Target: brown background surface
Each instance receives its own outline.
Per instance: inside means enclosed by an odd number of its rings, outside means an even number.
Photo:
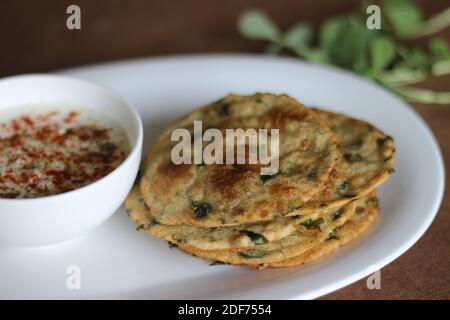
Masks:
[[[47,71],[66,67],[132,57],[201,52],[260,52],[266,44],[242,38],[236,30],[235,22],[239,13],[248,8],[261,8],[268,12],[281,27],[285,28],[295,22],[307,20],[317,25],[328,16],[359,9],[359,1],[291,0],[229,0],[225,1],[211,0],[108,1],[22,0],[0,0],[0,76],[29,72]],[[429,230],[412,248],[392,263],[381,270],[381,290],[367,290],[365,279],[324,297],[326,299],[450,299],[450,192],[447,188],[441,209]],[[413,105],[429,124],[440,144],[448,172],[450,172],[450,106],[426,106]],[[69,31],[65,25],[67,16],[66,9],[69,4],[79,4],[82,12],[82,31]],[[418,1],[428,16],[449,6],[448,0]],[[425,83],[426,87],[438,90],[450,90],[450,77],[441,77]],[[450,40],[450,30],[446,29],[441,35]],[[424,44],[423,40],[418,40],[418,45]]]

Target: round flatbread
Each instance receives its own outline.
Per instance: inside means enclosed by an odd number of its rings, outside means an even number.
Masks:
[[[289,215],[308,214],[312,212],[317,212],[325,209],[330,212],[341,207],[350,201],[369,194],[387,180],[394,171],[393,167],[395,150],[393,138],[366,122],[348,117],[344,115],[316,109],[314,110],[321,120],[329,125],[336,137],[342,157],[337,169],[337,173],[334,179],[330,180],[330,184],[322,192],[318,194],[309,203],[304,204],[300,201],[292,206],[297,206],[300,208],[287,214]]]
[[[321,242],[318,246],[299,255],[285,260],[266,264],[262,267],[272,267],[276,268],[285,267],[290,267],[304,264],[320,258],[326,256],[340,247],[345,245],[358,237],[365,232],[373,223],[375,221],[379,211],[378,201],[372,197],[367,200],[368,202],[365,207],[357,207],[354,213],[346,223],[336,229],[331,239]]]
[[[357,203],[364,203],[364,198],[352,202],[346,205],[343,209],[342,214],[337,217],[334,215],[330,215],[325,218],[322,224],[314,226],[311,228],[305,228],[305,230],[296,232],[278,241],[269,243],[262,245],[255,249],[235,252],[230,252],[226,250],[218,250],[208,251],[190,248],[182,244],[178,246],[185,251],[198,257],[230,264],[259,266],[257,265],[289,259],[313,248],[333,235],[333,231],[338,227],[344,224],[354,212],[356,206],[362,206]]]
[[[145,170],[140,184],[142,194],[154,217],[160,222],[167,225],[187,224],[205,227],[229,226],[271,220],[278,215],[284,215],[296,209],[293,203],[305,203],[318,197],[334,176],[340,159],[340,155],[335,138],[328,126],[313,112],[286,95],[256,94],[252,96],[229,95],[218,101],[195,110],[165,130],[153,146],[145,163]],[[227,129],[279,129],[279,173],[272,175],[261,175],[261,168],[269,166],[261,163],[253,164],[213,164],[208,165],[184,164],[174,164],[171,155],[177,142],[170,141],[172,133],[175,129],[184,128],[192,133],[194,129],[194,121],[202,121],[202,129],[215,128],[225,135]],[[198,140],[193,134],[192,153]]]
[[[219,250],[240,251],[257,248],[266,243],[280,240],[296,232],[305,232],[305,226],[313,226],[323,222],[323,218],[317,214],[312,214],[304,216],[290,217],[282,217],[269,221],[243,225],[217,228],[213,227],[204,228],[190,225],[165,225],[160,223],[151,213],[151,211],[143,199],[139,190],[138,186],[135,186],[130,193],[125,202],[130,219],[136,223],[139,230],[145,231],[149,234],[158,238],[177,244],[182,244],[186,247],[203,250]],[[339,210],[333,213],[335,218],[342,214],[343,210]]]

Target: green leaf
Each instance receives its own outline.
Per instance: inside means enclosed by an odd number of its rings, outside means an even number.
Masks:
[[[143,163],[141,163],[139,167],[139,169],[135,180],[134,185],[138,185],[139,184],[141,180],[144,175],[145,171],[145,167]]]
[[[278,29],[275,25],[265,13],[261,11],[257,10],[250,10],[241,15],[238,20],[238,27],[241,33],[245,36],[252,39],[267,40],[272,41],[276,41],[280,38],[280,33]]]
[[[267,253],[267,252],[260,250],[252,249],[248,249],[250,250],[239,252],[237,254],[238,256],[245,259],[260,258],[268,254]]]
[[[168,242],[168,247],[171,249],[176,248],[179,246],[177,244],[170,242]]]
[[[429,67],[431,63],[431,59],[427,56],[425,52],[419,48],[413,48],[403,53],[403,57],[406,63],[409,67],[416,68],[425,68]]]
[[[308,229],[311,229],[316,228],[320,226],[320,224],[324,223],[324,219],[323,218],[319,218],[315,220],[313,220],[310,218],[300,223],[303,226]]]
[[[341,17],[342,18],[333,18],[328,20],[323,23],[320,29],[319,34],[319,42],[320,46],[327,52],[332,50],[335,45],[340,39],[342,35],[342,32],[345,26],[345,19]]]
[[[152,228],[159,224],[159,222],[154,218],[152,218],[152,219],[148,225],[147,224],[147,228]]]
[[[338,211],[334,213],[333,218],[333,220],[337,220],[338,219],[342,216],[343,212],[343,209],[342,209],[338,210]]]
[[[379,71],[385,69],[394,59],[396,55],[396,47],[394,42],[388,37],[384,36],[382,37],[378,37],[374,39],[370,44],[370,55],[371,59],[372,67],[374,71]]]
[[[276,177],[279,175],[279,172],[273,175],[260,175],[260,178],[263,183]]]
[[[269,241],[262,235],[251,231],[245,230],[241,230],[240,232],[250,238],[251,241],[256,245],[266,244]]]
[[[319,48],[304,48],[301,53],[302,57],[306,59],[307,60],[318,63],[330,63],[330,60],[328,56],[325,52],[325,51]]]
[[[392,26],[393,30],[399,37],[406,38],[412,36],[418,29],[421,23],[422,19],[422,13],[412,0],[384,0],[382,7],[382,12],[387,18]]]
[[[228,263],[220,261],[214,261],[210,263],[209,266],[225,265],[228,265]]]
[[[211,205],[209,203],[200,201],[193,201],[191,204],[194,209],[195,217],[199,219],[204,218],[209,215],[212,211],[213,209]]]
[[[351,17],[343,17],[327,21],[320,30],[319,41],[322,48],[326,53],[332,63],[345,68],[351,69],[359,73],[365,73],[369,69],[368,52],[369,44],[372,38],[379,34],[379,30],[369,30],[362,22],[355,18]]]
[[[305,49],[309,47],[313,36],[313,30],[311,26],[307,24],[300,23],[295,25],[289,29],[282,39],[282,44],[286,47],[295,51],[296,52],[300,52]]]
[[[440,59],[446,59],[450,57],[450,49],[448,44],[446,40],[442,38],[435,37],[430,40],[429,45],[429,49],[432,54],[436,57]]]
[[[342,181],[344,182],[340,183],[337,189],[339,194],[344,194],[348,191],[349,187],[349,183],[346,181]]]
[[[419,88],[409,87],[391,87],[392,90],[410,101],[414,102],[430,104],[450,104],[450,92],[436,92],[431,90]]]
[[[210,104],[210,107],[215,110],[218,115],[224,117],[228,116],[229,114],[229,105],[224,99],[220,99]]]
[[[330,232],[327,239],[325,240],[331,240],[335,239],[337,240],[340,238],[336,235],[335,231],[331,231],[333,232]]]

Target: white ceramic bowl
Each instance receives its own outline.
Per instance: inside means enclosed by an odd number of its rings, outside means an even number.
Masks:
[[[0,117],[3,110],[23,107],[29,105],[56,105],[81,107],[104,113],[117,122],[126,130],[132,149],[125,161],[111,173],[97,181],[76,190],[56,195],[31,199],[0,199],[0,243],[19,246],[38,246],[56,243],[72,239],[93,229],[108,219],[123,202],[135,179],[138,171],[142,151],[143,129],[142,122],[136,110],[109,91],[91,83],[74,79],[50,75],[21,75],[0,80]]]

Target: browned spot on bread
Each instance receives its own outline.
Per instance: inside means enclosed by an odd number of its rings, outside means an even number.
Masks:
[[[337,177],[337,170],[335,169],[333,169],[330,174],[330,177],[333,178]]]
[[[283,183],[274,183],[269,186],[271,194],[272,193],[275,194],[282,196],[283,195],[288,196],[292,195],[293,196],[297,194],[298,194],[299,190],[298,188],[282,184]]]
[[[219,194],[220,198],[230,203],[235,204],[241,199],[256,189],[259,177],[259,172],[247,170],[245,167],[238,167],[217,165],[210,171],[209,182],[213,192]]]
[[[191,166],[187,164],[183,164],[177,165],[173,163],[170,159],[162,163],[157,169],[158,175],[151,179],[154,186],[153,191],[158,194],[158,196],[165,198],[172,196],[171,193],[176,186],[182,186],[184,181],[188,181],[192,177],[192,173],[190,171]]]
[[[310,117],[310,113],[306,110],[302,108],[298,108],[297,106],[289,105],[284,105],[286,106],[281,106],[273,109],[270,114],[270,118],[274,128],[285,128],[286,123],[294,121],[303,121]]]
[[[245,210],[241,207],[238,207],[233,210],[233,215],[235,216],[239,216],[245,214]]]
[[[189,172],[190,166],[189,164],[180,164],[178,165],[172,162],[170,158],[168,160],[164,162],[158,167],[157,171],[161,176],[169,178],[180,178],[190,176]]]
[[[260,172],[261,169],[264,165],[259,162],[259,158],[257,154],[256,155],[256,163],[250,163],[250,149],[248,145],[245,145],[245,159],[244,164],[239,164],[238,161],[238,156],[237,158],[238,153],[237,146],[235,146],[234,156],[234,160],[232,166],[236,169],[244,171],[256,171]]]
[[[251,164],[247,163],[243,164],[238,164],[236,163],[232,165],[234,169],[245,171],[251,171],[258,172],[258,175],[261,170],[261,167],[263,167],[263,165],[259,163],[255,164]]]
[[[356,211],[356,213],[360,214],[364,212],[365,210],[365,208],[360,206],[358,206],[355,211]]]
[[[308,149],[310,146],[311,145],[309,141],[305,139],[303,139],[300,145],[300,149],[301,151],[305,151],[308,150]]]
[[[319,234],[320,232],[320,228],[315,228],[309,229],[302,227],[302,230],[303,234],[307,235],[308,236],[315,236]]]
[[[264,218],[268,216],[269,214],[270,213],[266,210],[262,210],[260,214],[262,218]]]

